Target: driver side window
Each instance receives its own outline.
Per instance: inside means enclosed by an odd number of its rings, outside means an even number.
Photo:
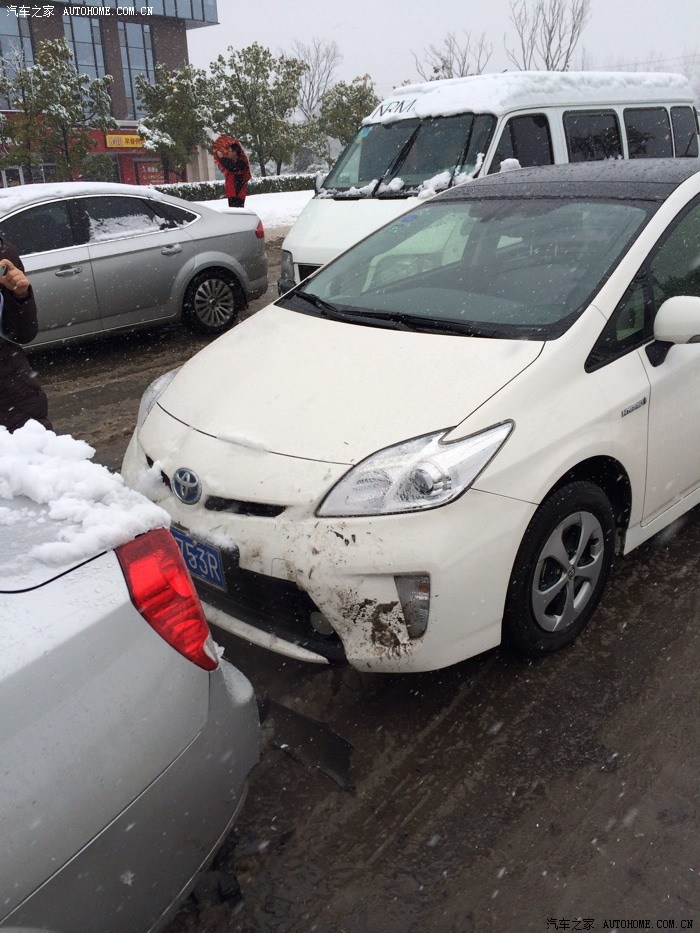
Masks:
[[[700,199],[696,199],[654,251],[627,291],[603,330],[586,362],[586,371],[591,371],[602,366],[652,339],[654,317],[662,303],[669,298],[679,295],[700,296]]]

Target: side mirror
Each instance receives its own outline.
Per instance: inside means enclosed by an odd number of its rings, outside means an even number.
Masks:
[[[317,171],[315,175],[314,182],[314,190],[317,195],[322,188],[326,175],[323,171]]]
[[[676,296],[666,300],[662,305],[657,313],[654,324],[654,340],[672,344],[700,343],[700,297],[688,296]]]

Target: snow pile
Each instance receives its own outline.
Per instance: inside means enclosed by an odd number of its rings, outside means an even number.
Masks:
[[[278,227],[288,227],[293,224],[306,205],[314,196],[314,190],[305,190],[294,192],[280,192],[247,196],[244,210],[249,208],[261,219],[266,230]],[[227,199],[194,202],[206,207],[221,211],[240,211],[240,208],[229,208]]]
[[[25,562],[27,557],[53,566],[84,560],[125,543],[142,533],[156,528],[169,527],[170,519],[165,511],[125,485],[121,477],[101,465],[90,462],[95,452],[87,443],[67,435],[58,436],[34,421],[11,433],[0,426],[0,527],[14,525],[23,511],[7,507],[2,500],[14,500],[21,496],[46,508],[45,536],[20,558]],[[27,509],[22,518],[36,521],[36,509]]]

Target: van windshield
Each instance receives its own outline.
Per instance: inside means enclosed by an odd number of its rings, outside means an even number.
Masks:
[[[633,237],[658,207],[655,202],[553,197],[496,198],[433,201],[397,218],[318,271],[312,278],[278,301],[285,307],[371,326],[514,339],[546,339],[560,336],[580,315],[626,251]]]
[[[423,183],[441,178],[433,184],[435,188],[446,188],[457,173],[472,173],[477,166],[479,154],[486,152],[496,121],[493,115],[465,113],[456,116],[401,120],[390,123],[364,125],[341,155],[324,182],[325,193],[333,195],[346,192],[356,196],[408,196],[415,193]]]

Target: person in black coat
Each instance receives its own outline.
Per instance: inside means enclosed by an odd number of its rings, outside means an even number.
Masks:
[[[34,418],[48,429],[52,428],[48,415],[48,401],[20,344],[32,342],[38,331],[37,310],[32,289],[16,247],[0,236],[0,271],[5,270],[0,279],[0,424],[12,432]]]

